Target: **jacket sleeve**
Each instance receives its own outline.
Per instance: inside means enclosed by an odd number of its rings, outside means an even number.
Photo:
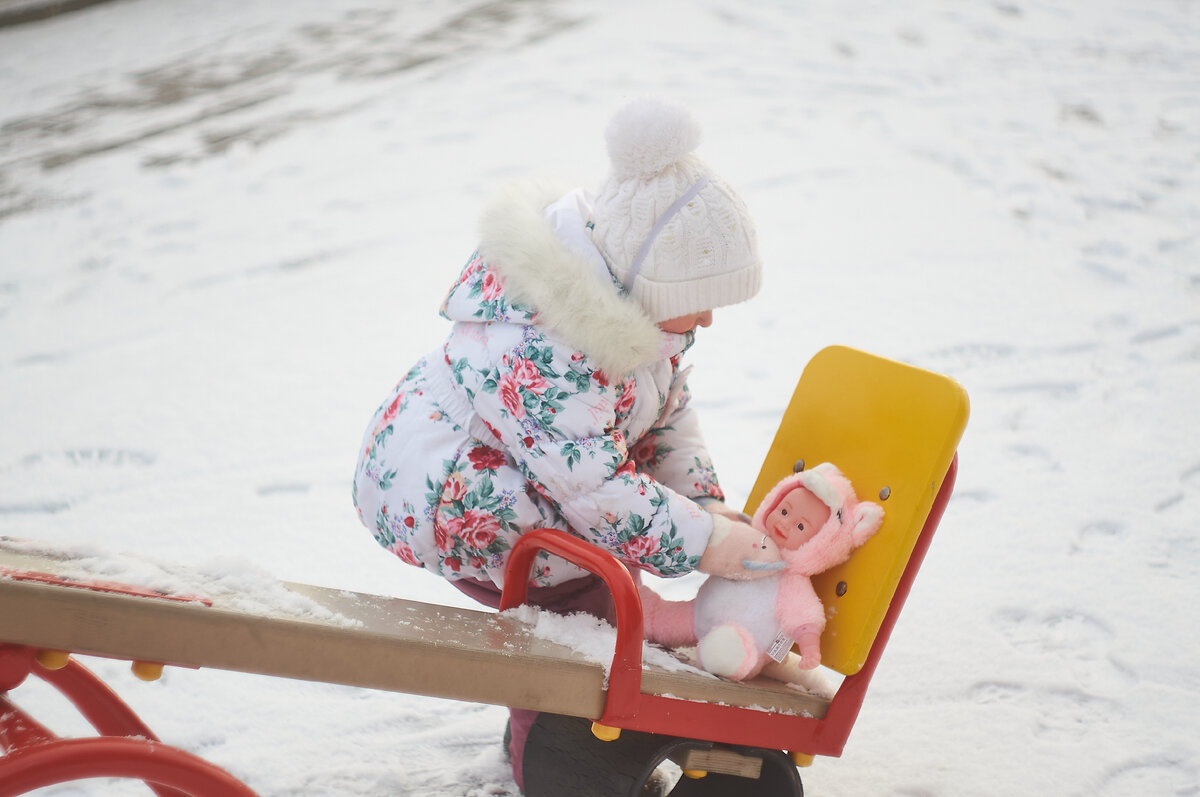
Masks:
[[[637,466],[663,484],[692,499],[712,499],[724,500],[725,496],[719,485],[711,458],[704,442],[695,410],[689,406],[691,396],[686,384],[686,372],[677,378],[679,386],[671,391],[663,416],[642,438],[632,445],[632,455]]]
[[[620,390],[570,352],[551,343],[526,340],[520,346],[504,355],[473,398],[474,409],[500,440],[535,490],[557,508],[576,534],[612,552],[624,562],[662,576],[682,575],[696,569],[712,530],[712,518],[693,501],[636,468],[616,419]]]

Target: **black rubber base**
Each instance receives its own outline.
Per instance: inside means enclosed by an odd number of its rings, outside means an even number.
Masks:
[[[712,742],[626,731],[615,741],[605,743],[593,737],[589,720],[541,713],[531,729],[525,749],[523,770],[526,797],[650,797],[656,795],[675,797],[743,797],[751,793],[757,797],[804,797],[799,772],[789,758],[780,751],[743,748],[732,748],[744,754],[753,754],[763,759],[762,770],[758,780],[716,773],[697,779],[682,777],[673,787],[664,791],[657,769],[669,757],[682,755],[689,748],[710,749]]]

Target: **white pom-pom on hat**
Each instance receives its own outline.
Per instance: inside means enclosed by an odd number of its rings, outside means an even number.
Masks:
[[[642,98],[628,103],[613,116],[605,132],[605,137],[614,175],[618,180],[647,179],[655,176],[697,148],[702,138],[699,123],[686,108],[678,104],[655,98]]]

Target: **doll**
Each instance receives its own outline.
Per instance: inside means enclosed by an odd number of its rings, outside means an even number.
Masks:
[[[806,673],[820,664],[820,637],[827,619],[809,578],[843,562],[881,527],[883,510],[875,503],[857,500],[850,483],[833,464],[825,463],[783,479],[765,496],[750,523],[777,544],[783,561],[775,564],[779,574],[749,582],[709,576],[693,600],[678,602],[665,600],[643,585],[641,589],[647,639],[672,647],[696,645],[700,666],[714,674],[741,681],[762,673],[782,681],[804,683]],[[746,561],[747,568],[760,569],[765,566]],[[799,648],[799,656],[791,650],[794,642]]]

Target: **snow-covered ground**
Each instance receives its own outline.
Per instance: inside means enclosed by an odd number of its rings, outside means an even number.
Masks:
[[[412,361],[446,333],[435,307],[472,248],[475,211],[503,179],[536,173],[595,183],[606,169],[600,130],[614,107],[637,93],[669,94],[691,105],[706,130],[701,155],[742,191],[758,222],[768,286],[753,303],[722,311],[692,352],[694,390],[727,491],[743,500],[803,363],[822,346],[845,343],[955,376],[973,398],[957,491],[842,759],[823,759],[803,774],[809,795],[1200,795],[1200,535],[1200,3],[1187,0],[937,2],[469,2],[121,0],[43,22],[0,30],[0,534],[85,544],[193,565],[233,556],[285,579],[468,606],[459,592],[380,551],[353,515],[348,488],[360,435],[376,404]],[[122,664],[93,662],[162,737],[228,768],[264,795],[515,795],[499,751],[504,709],[220,672],[175,670],[153,685],[133,681]],[[30,684],[15,695],[67,733],[77,728],[56,699]],[[55,795],[145,793],[131,783],[52,789]]]

